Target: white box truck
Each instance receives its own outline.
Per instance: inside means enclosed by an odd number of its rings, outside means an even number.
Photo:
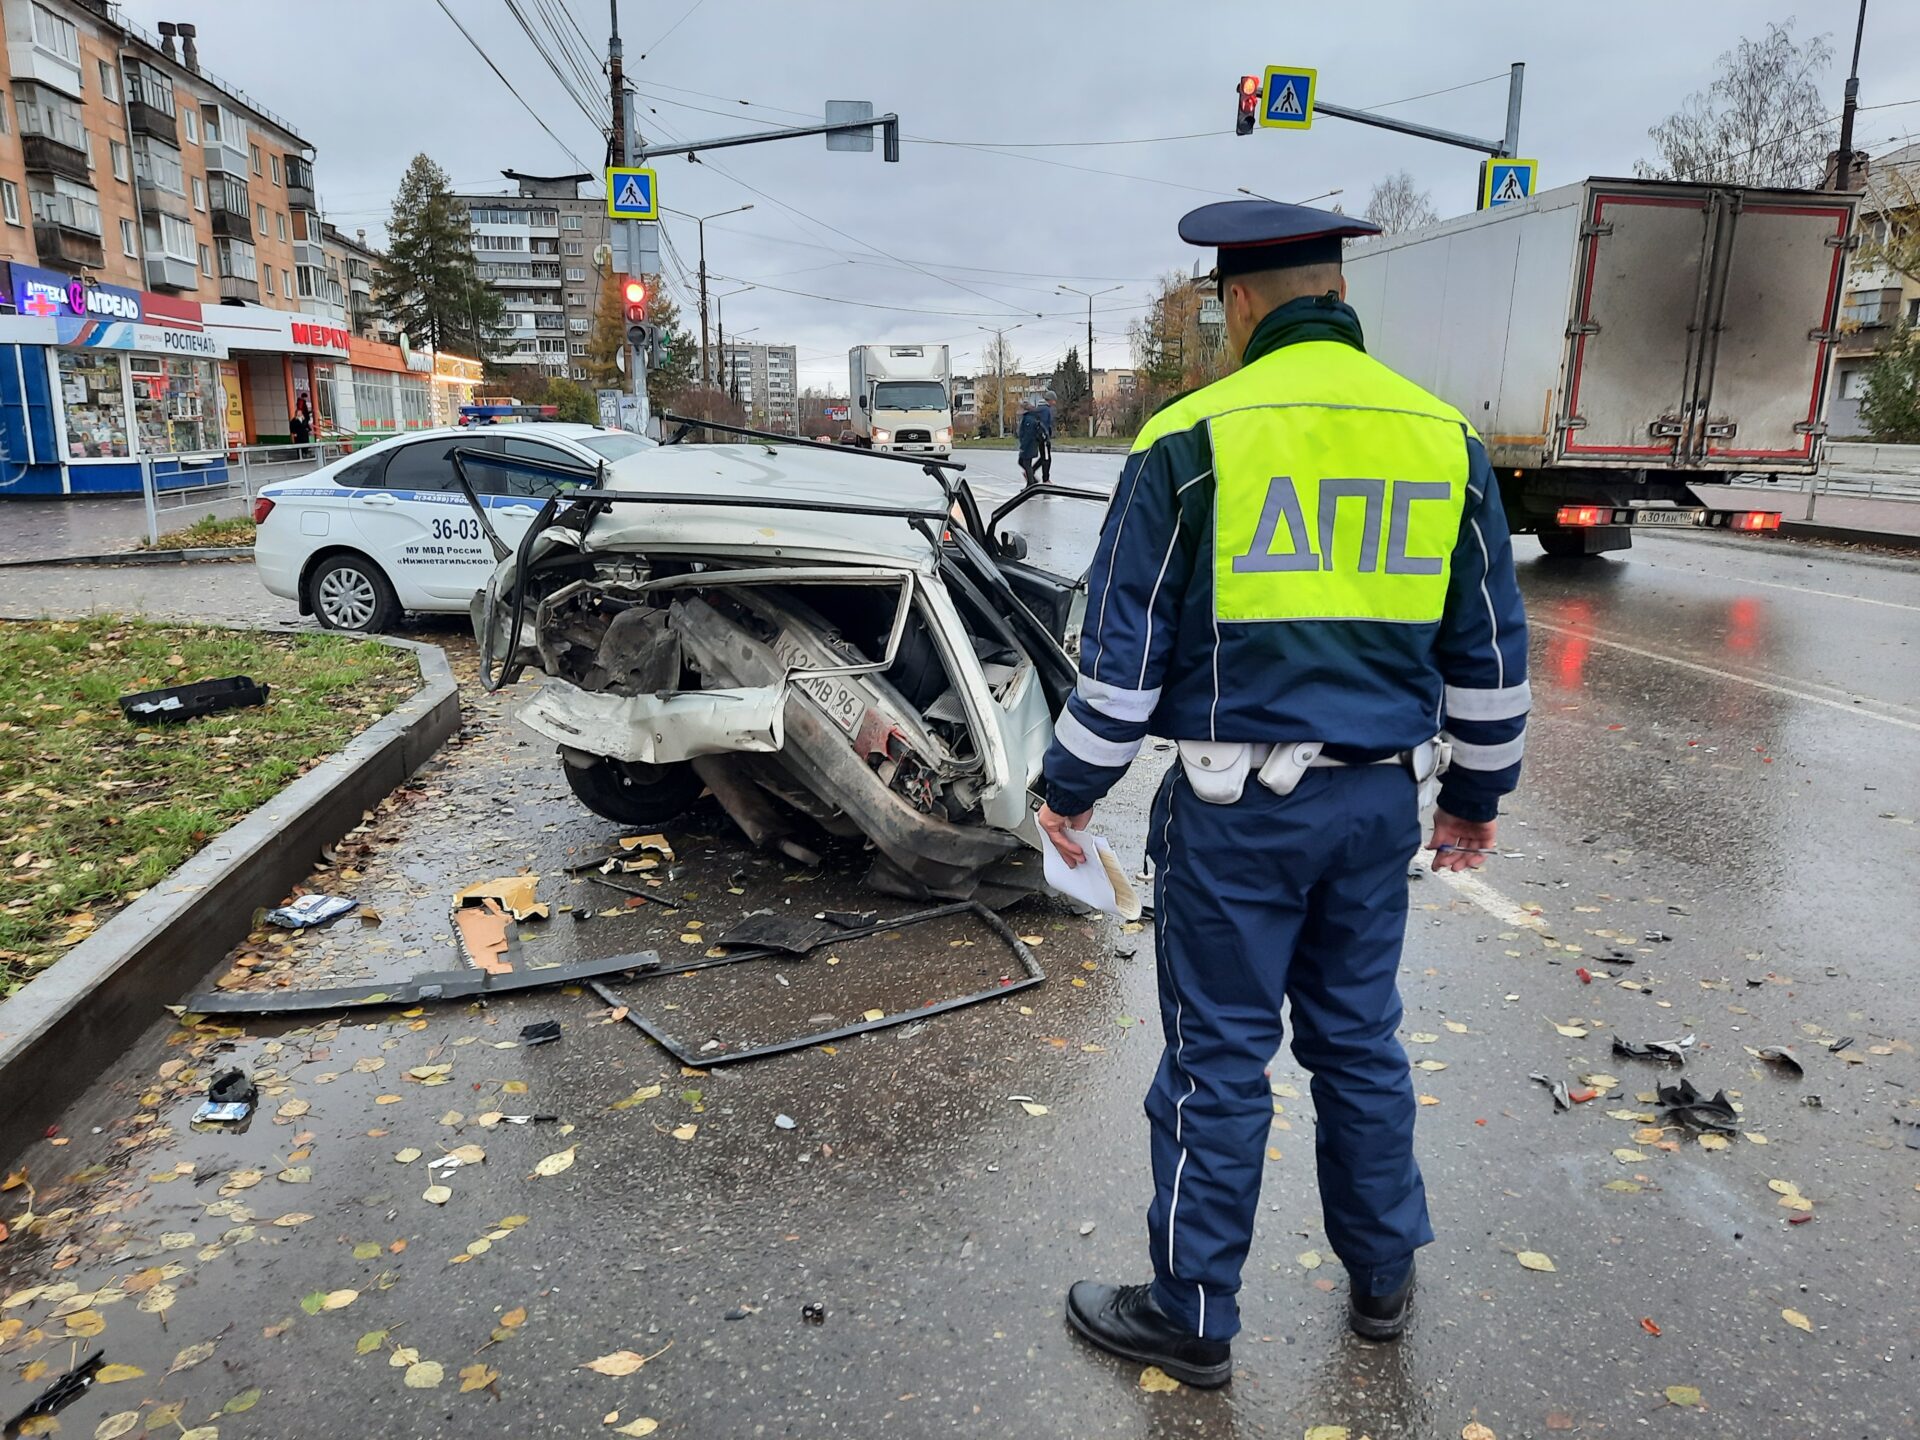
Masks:
[[[1824,440],[1826,388],[1857,196],[1822,192],[1595,178],[1416,231],[1361,241],[1345,257],[1350,302],[1360,315],[1370,353],[1457,407],[1480,432],[1495,467],[1512,530],[1536,535],[1549,555],[1588,555],[1628,547],[1636,524],[1758,530],[1778,528],[1777,512],[1727,510],[1700,503],[1691,485],[1724,483],[1732,472],[1802,474],[1817,470]]]
[[[850,423],[857,444],[870,448],[948,458],[952,447],[950,348],[944,344],[860,345],[850,350]]]

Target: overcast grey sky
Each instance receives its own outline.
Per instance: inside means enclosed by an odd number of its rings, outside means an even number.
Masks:
[[[1824,81],[1838,112],[1855,10],[1852,0],[1617,0],[1600,6],[1561,0],[1365,0],[1309,5],[1268,0],[976,0],[964,6],[849,0],[620,0],[621,30],[648,137],[701,138],[817,116],[825,99],[866,99],[901,114],[904,135],[967,145],[907,142],[899,165],[863,154],[828,154],[818,138],[713,153],[711,163],[659,162],[664,203],[697,214],[751,202],[756,209],[706,226],[713,290],[758,287],[725,303],[729,333],[800,346],[802,382],[844,391],[849,345],[885,341],[951,342],[958,370],[971,369],[988,337],[976,327],[1020,324],[1008,343],[1029,368],[1047,367],[1085,338],[1086,302],[1054,289],[1125,287],[1094,302],[1096,364],[1126,363],[1126,332],[1156,277],[1197,257],[1174,233],[1183,211],[1246,188],[1298,200],[1337,188],[1354,212],[1381,175],[1406,167],[1446,215],[1472,209],[1475,154],[1324,117],[1308,132],[1231,133],[1235,79],[1272,63],[1317,66],[1322,99],[1363,109],[1496,75],[1498,80],[1396,106],[1392,113],[1490,137],[1503,128],[1506,65],[1527,62],[1521,153],[1541,160],[1543,188],[1598,174],[1625,174],[1648,149],[1645,130],[1709,80],[1716,55],[1773,20],[1797,19],[1796,34],[1828,33],[1837,56]],[[431,154],[464,190],[506,189],[501,168],[559,174],[579,167],[510,95],[433,0],[125,0],[130,19],[196,21],[203,65],[290,119],[315,146],[322,208],[342,229],[378,229],[402,170],[417,150]],[[1856,143],[1873,152],[1920,129],[1920,4],[1870,0],[1861,97],[1862,113]],[[597,170],[605,142],[521,33],[504,0],[446,0],[511,81],[578,158]],[[564,4],[599,55],[605,54],[607,0],[517,0],[537,29]],[[668,231],[691,279],[696,255],[694,225],[668,216]],[[1195,135],[1141,144],[1062,145]],[[969,144],[1049,147],[984,151]]]

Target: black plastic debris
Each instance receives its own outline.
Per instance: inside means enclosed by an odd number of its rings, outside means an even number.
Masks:
[[[825,1306],[818,1302],[808,1302],[803,1306],[802,1317],[804,1322],[813,1325],[823,1325],[826,1318]]]
[[[194,1123],[209,1124],[239,1124],[247,1119],[257,1102],[257,1088],[243,1070],[232,1068],[217,1073],[209,1083],[207,1100],[198,1108],[192,1118]]]
[[[1677,1041],[1662,1041],[1626,1042],[1616,1035],[1612,1039],[1613,1054],[1683,1066],[1686,1062],[1686,1051],[1694,1042],[1694,1037],[1690,1034]]]
[[[822,918],[780,915],[772,912],[759,912],[745,917],[727,929],[715,942],[719,945],[763,948],[795,955],[805,954],[852,927]]]
[[[4,1428],[4,1435],[15,1436],[29,1421],[38,1417],[51,1416],[80,1397],[94,1382],[94,1376],[104,1362],[104,1353],[102,1349],[94,1353],[49,1384],[33,1402],[7,1422]]]
[[[1645,932],[1643,939],[1645,943],[1669,943],[1675,938],[1661,930],[1652,930]]]
[[[520,1031],[520,1039],[523,1044],[530,1047],[556,1042],[562,1037],[561,1024],[553,1019],[526,1024]]]
[[[1682,1078],[1676,1085],[1659,1085],[1657,1091],[1658,1101],[1669,1117],[1700,1129],[1726,1133],[1738,1133],[1738,1116],[1723,1089],[1710,1097],[1703,1096],[1688,1079]]]
[[[265,705],[270,689],[243,675],[203,681],[121,696],[118,702],[125,718],[133,722],[155,721],[169,723],[179,723],[230,709]]]
[[[475,969],[426,973],[397,984],[364,983],[353,986],[301,991],[211,991],[189,996],[183,1008],[191,1014],[294,1014],[405,1005],[425,1001],[459,1001],[582,982],[596,977],[631,971],[646,973],[661,968],[658,952],[645,951],[588,961],[523,969],[502,975]]]
[[[1903,1141],[1907,1148],[1920,1150],[1920,1120],[1909,1120],[1902,1117],[1896,1117],[1896,1123],[1901,1127]]]
[[[862,928],[872,925],[878,918],[878,911],[824,910],[816,913],[814,918],[845,929]]]
[[[1846,1049],[1854,1043],[1854,1037],[1849,1035],[1839,1037],[1828,1045],[1829,1052],[1840,1053]]]
[[[1564,1111],[1571,1110],[1573,1103],[1565,1081],[1555,1081],[1542,1074],[1532,1073],[1529,1078],[1550,1090],[1556,1111]]]
[[[1800,1061],[1784,1046],[1763,1046],[1753,1052],[1759,1059],[1772,1063],[1789,1072],[1796,1077],[1804,1076],[1804,1068]]]

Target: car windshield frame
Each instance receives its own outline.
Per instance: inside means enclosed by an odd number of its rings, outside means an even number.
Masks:
[[[592,452],[595,456],[610,463],[615,463],[651,448],[657,448],[657,442],[645,437],[625,432],[600,432],[589,436],[569,437],[573,443]],[[619,453],[610,453],[616,446]]]
[[[946,410],[948,403],[945,386],[937,380],[889,380],[875,382],[872,407],[876,410],[902,411],[925,410]],[[888,392],[903,390],[930,392],[932,399],[919,395],[910,403],[888,403]]]

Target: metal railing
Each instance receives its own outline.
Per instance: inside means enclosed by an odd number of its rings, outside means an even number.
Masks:
[[[303,444],[241,446],[221,454],[172,454],[143,456],[140,461],[142,494],[145,501],[147,544],[156,545],[162,533],[185,527],[205,518],[236,518],[250,514],[257,489],[268,483],[307,475],[352,452],[356,445],[350,440],[326,440]]]
[[[1826,496],[1883,500],[1920,501],[1920,474],[1865,471],[1831,471],[1808,475],[1742,474],[1730,477],[1725,483],[1742,487],[1752,487],[1775,492],[1805,493],[1815,497]]]

